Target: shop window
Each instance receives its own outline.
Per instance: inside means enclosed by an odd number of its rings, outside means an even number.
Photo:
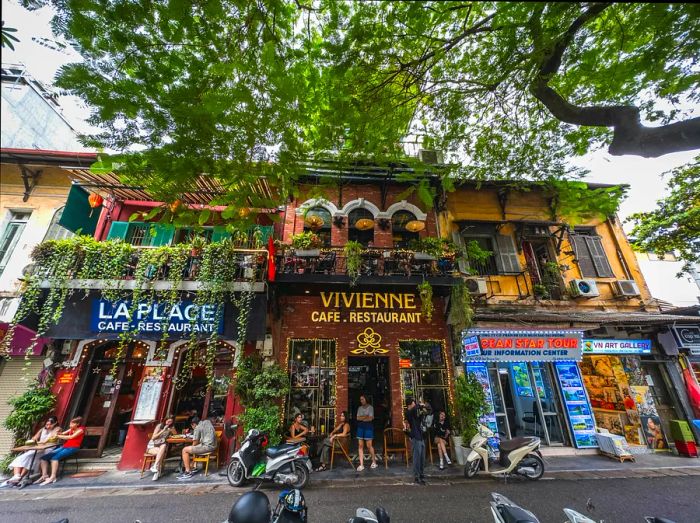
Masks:
[[[594,229],[590,228],[586,229],[576,228],[574,232],[570,237],[574,252],[583,277],[602,277],[600,278],[614,277],[613,271],[608,261],[602,242],[602,238],[596,235]]]
[[[399,356],[400,360],[402,393],[406,396],[411,396],[417,399],[421,398],[431,405],[434,412],[441,410],[449,412],[447,367],[445,359],[445,353],[442,341],[438,340],[399,341]]]
[[[31,212],[17,211],[11,211],[9,220],[0,239],[0,275],[8,264],[14,250],[30,218]]]
[[[286,417],[285,430],[289,427],[294,416],[300,412],[304,415],[305,421],[318,432],[326,432],[334,426],[335,418],[336,386],[336,340],[322,339],[311,340],[291,340],[289,346],[289,369],[291,386],[286,408]]]
[[[173,242],[175,244],[189,243],[196,237],[202,237],[208,243],[212,242],[213,228],[206,228],[198,230],[191,228],[178,228],[175,232]]]
[[[412,213],[408,211],[398,211],[392,215],[392,232],[393,246],[396,248],[409,248],[412,241],[417,241],[419,238],[419,232],[412,232],[406,229],[406,225],[408,222],[416,220],[416,216]]]
[[[367,248],[374,240],[374,227],[362,230],[357,228],[358,221],[363,220],[374,220],[372,213],[368,210],[363,208],[359,208],[351,211],[348,216],[348,240],[358,242]]]
[[[307,211],[304,216],[304,232],[310,231],[318,235],[322,242],[324,247],[331,247],[331,215],[329,211],[321,207],[314,207]]]

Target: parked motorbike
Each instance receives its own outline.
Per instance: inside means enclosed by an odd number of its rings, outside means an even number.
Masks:
[[[519,506],[503,495],[496,493],[490,493],[493,501],[489,502],[492,515],[495,523],[539,523],[539,521],[533,513]]]
[[[348,523],[390,523],[390,518],[386,510],[381,507],[378,507],[375,512],[365,508],[358,508],[354,517],[348,518]]]
[[[243,494],[234,504],[225,523],[307,523],[307,509],[304,497],[299,489],[281,491],[276,508],[272,512],[267,495],[256,490]]]
[[[484,470],[494,476],[520,475],[530,480],[540,479],[544,473],[544,461],[539,450],[540,444],[540,439],[536,437],[519,437],[509,440],[501,440],[499,445],[500,453],[499,463],[495,466],[490,463],[489,456],[492,455],[488,441],[495,434],[485,426],[481,425],[470,443],[471,450],[466,459],[464,474],[465,478],[472,478],[477,474],[483,461]]]
[[[566,508],[565,507],[564,512],[568,519],[569,523],[597,523],[596,521],[572,509]],[[648,516],[644,518],[646,523],[676,523],[669,519],[660,517]]]
[[[273,447],[267,447],[267,435],[255,429],[251,429],[238,450],[232,455],[227,470],[227,478],[231,486],[238,487],[243,485],[246,480],[271,481],[301,489],[305,487],[309,480],[312,467],[311,461],[308,455],[308,447],[300,443],[288,444],[283,444]]]

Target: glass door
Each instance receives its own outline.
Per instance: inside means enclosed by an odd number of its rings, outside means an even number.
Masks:
[[[498,368],[493,365],[489,367],[489,378],[491,385],[491,389],[496,419],[499,432],[503,434],[508,439],[512,438],[506,405],[499,372],[500,372]]]
[[[562,445],[565,443],[564,432],[561,421],[560,402],[556,392],[551,366],[548,364],[535,362],[530,365],[533,381],[536,385],[540,414],[543,421],[542,426],[548,445]]]

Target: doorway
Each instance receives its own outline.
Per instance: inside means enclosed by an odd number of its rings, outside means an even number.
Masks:
[[[562,286],[563,284],[551,243],[548,239],[532,239],[522,241],[522,248],[526,261],[528,272],[533,285],[533,291],[540,297],[547,299],[561,300],[563,296]]]
[[[81,416],[86,427],[86,435],[79,455],[86,457],[101,457],[107,447],[112,447],[111,454],[120,454],[119,447],[123,445],[126,434],[127,424],[131,419],[135,405],[135,393],[149,347],[136,342],[127,347],[125,357],[115,366],[118,347],[118,342],[109,342],[92,350],[88,361],[84,369],[82,384],[73,400],[70,417]]]
[[[360,396],[364,394],[370,404],[374,409],[374,428],[375,440],[378,441],[382,436],[384,429],[391,426],[391,394],[389,366],[389,357],[348,357],[348,402],[352,433],[356,434],[356,416],[357,410],[360,405]]]

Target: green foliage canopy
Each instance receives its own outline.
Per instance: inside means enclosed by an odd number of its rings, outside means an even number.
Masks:
[[[670,194],[657,202],[657,208],[651,211],[633,214],[629,219],[634,225],[631,235],[633,239],[633,248],[643,252],[653,252],[662,257],[668,253],[676,253],[684,263],[683,270],[678,277],[691,269],[692,264],[700,263],[700,155],[691,164],[668,171]]]

